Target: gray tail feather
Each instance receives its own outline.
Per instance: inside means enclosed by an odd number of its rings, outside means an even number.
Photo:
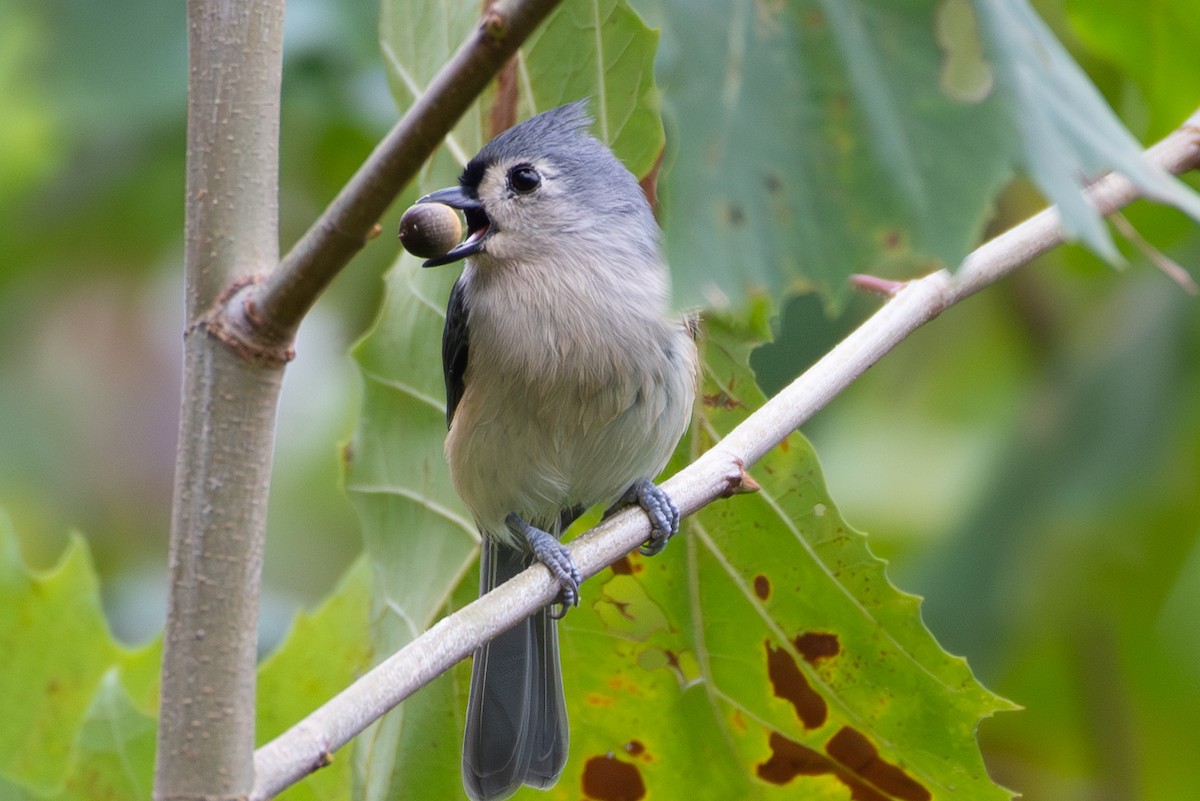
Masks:
[[[475,651],[469,694],[463,752],[463,783],[473,801],[495,801],[509,797],[523,783],[543,789],[553,785],[562,770],[567,756],[568,726],[559,662],[556,622],[545,608]],[[481,594],[486,592],[526,569],[533,562],[530,554],[484,538],[481,559]]]

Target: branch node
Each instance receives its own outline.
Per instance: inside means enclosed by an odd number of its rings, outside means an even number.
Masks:
[[[256,289],[265,279],[260,273],[237,278],[221,293],[212,309],[195,324],[194,328],[205,332],[230,348],[242,358],[264,367],[281,368],[295,357],[292,336],[280,336],[260,311],[256,298]]]
[[[740,478],[740,485],[732,491],[735,494],[754,493],[762,490],[761,486],[744,468]]]
[[[721,498],[729,498],[738,494],[752,493],[761,490],[761,486],[749,474],[746,469],[745,460],[737,456],[732,456],[730,468],[721,479],[722,484],[716,495]]]
[[[481,23],[481,31],[486,39],[493,44],[498,44],[503,41],[507,34],[508,28],[507,22],[502,14],[498,13],[493,7],[488,9]]]

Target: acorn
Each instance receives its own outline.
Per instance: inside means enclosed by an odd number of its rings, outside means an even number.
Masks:
[[[408,208],[401,218],[399,226],[399,238],[404,248],[411,254],[420,258],[433,258],[443,255],[452,249],[460,242],[463,232],[462,223],[457,211],[449,206],[438,203],[419,203]]]

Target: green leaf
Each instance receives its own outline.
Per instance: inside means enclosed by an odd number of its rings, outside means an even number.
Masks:
[[[367,558],[372,570],[371,633],[374,661],[381,660],[427,629],[474,558],[478,535],[452,489],[442,451],[445,428],[444,390],[438,365],[445,304],[459,269],[420,270],[417,261],[403,252],[387,276],[383,309],[373,328],[353,350],[364,379],[362,410],[353,440],[346,452],[346,489],[360,519]],[[354,743],[354,797],[368,800],[409,798],[413,786],[435,791],[424,772],[458,750],[444,744],[456,727],[438,719],[428,703],[436,691],[432,686],[368,728]],[[479,5],[473,2],[405,3],[392,1],[381,4],[381,40],[393,93],[401,110],[423,95],[430,80],[479,21]],[[479,103],[457,125],[411,190],[420,194],[454,184],[463,165],[485,141],[485,114]],[[456,789],[457,770],[445,769],[441,782],[444,795]],[[410,742],[419,731],[425,733],[424,748]]]
[[[156,743],[156,717],[139,708],[124,688],[117,667],[106,673],[79,734],[71,773],[62,792],[48,797],[60,801],[96,801],[100,799],[145,799],[151,794]]]
[[[446,432],[441,373],[438,367],[445,300],[458,270],[421,270],[414,259],[405,255],[388,274],[384,312],[371,333],[354,350],[364,378],[363,410],[348,456],[346,487],[361,520],[366,552],[374,574],[371,610],[371,635],[376,659],[383,659],[426,629],[443,609],[450,593],[474,559],[478,535],[452,489],[441,446]],[[364,798],[406,798],[399,784],[413,777],[408,761],[413,751],[399,749],[412,730],[425,733],[427,746],[433,746],[449,729],[435,729],[433,722],[419,715],[427,699],[410,700],[370,728],[354,750]],[[451,165],[435,165],[432,175],[447,178],[441,185],[449,185]]]
[[[8,781],[0,774],[0,796],[8,801],[139,801],[150,796],[156,741],[156,721],[153,715],[139,709],[124,688],[118,669],[114,668],[105,673],[99,688],[75,737],[76,743],[67,775],[61,785],[52,791],[37,792]]]
[[[97,580],[85,542],[75,536],[55,567],[43,573],[32,572],[22,563],[14,534],[6,516],[0,513],[0,652],[5,653],[5,669],[0,672],[0,798],[81,801],[143,799],[149,796],[153,773],[160,643],[127,650],[112,638],[102,611]]]
[[[96,578],[83,540],[74,537],[59,563],[45,574],[33,574],[22,564],[7,516],[0,514],[0,653],[6,654],[4,670],[0,672],[0,774],[39,793],[48,793],[61,786],[68,773],[77,735],[105,673],[121,658],[122,651],[109,634],[98,597]]]
[[[258,678],[256,737],[260,745],[280,734],[349,685],[369,667],[371,651],[367,627],[371,587],[371,574],[366,559],[359,559],[345,574],[332,594],[315,612],[298,614],[287,636],[277,650],[260,664]],[[331,801],[350,798],[352,759],[348,750],[337,754],[330,765],[308,776],[277,796],[284,801]]]
[[[596,119],[595,132],[636,176],[648,174],[660,155],[664,140],[657,90],[653,81],[653,64],[658,38],[625,3],[614,0],[569,0],[558,7],[522,47],[524,75],[528,82],[533,108],[540,111],[574,99],[591,98],[590,111]]]
[[[958,264],[980,236],[995,193],[1016,168],[1024,169],[1051,200],[1061,205],[1068,229],[1111,260],[1116,253],[1099,216],[1077,195],[1081,182],[1111,168],[1123,172],[1154,195],[1200,218],[1200,202],[1172,179],[1144,166],[1138,146],[1024,0],[970,3],[965,0],[899,3],[870,0],[752,4],[715,0],[661,0],[665,40],[658,71],[672,145],[661,183],[666,247],[680,304],[740,302],[750,288],[774,294],[813,287],[838,306],[852,272],[925,271]]]
[[[16,801],[142,801],[150,796],[153,779],[161,649],[159,640],[137,649],[126,649],[111,637],[102,611],[96,577],[85,542],[75,537],[54,569],[38,575],[23,565],[8,518],[0,513],[0,651],[6,655],[5,669],[0,672],[0,798]],[[283,645],[261,665],[258,684],[258,737],[262,742],[295,723],[363,673],[370,652],[366,629],[370,573],[363,559],[348,572],[333,595],[313,615],[301,614]],[[341,759],[289,789],[281,798],[330,800],[349,797],[349,760]]]
[[[973,734],[981,718],[1011,706],[979,685],[964,662],[941,649],[920,620],[919,599],[893,588],[862,534],[848,527],[826,492],[816,457],[797,433],[751,470],[762,490],[709,506],[685,522],[683,535],[661,556],[649,560],[634,554],[585,586],[583,604],[562,622],[567,695],[573,722],[571,759],[551,798],[571,798],[594,782],[619,782],[643,788],[645,797],[724,798],[1007,799],[1010,794],[989,780]],[[708,322],[703,406],[674,466],[707,449],[762,401],[747,363],[749,351],[765,329],[765,303],[759,303],[755,325],[714,318]],[[680,768],[703,763],[704,771]]]
[[[380,4],[380,37],[388,79],[399,108],[405,109],[424,93],[431,80],[479,22],[480,4],[471,0],[443,0],[439,2],[403,2],[399,0],[386,0]],[[447,147],[458,160],[469,158],[484,140],[484,116],[476,111],[466,114],[447,139]]]
[[[517,55],[516,94],[512,109],[521,119],[567,102],[588,97],[590,113],[597,119],[593,130],[636,175],[648,174],[661,153],[664,138],[659,112],[659,97],[653,81],[653,64],[658,38],[625,3],[618,0],[568,0],[557,7],[528,39]],[[420,3],[386,2],[381,7],[381,39],[393,93],[401,110],[410,106],[479,21],[479,3],[471,2]],[[463,163],[496,131],[487,131],[487,113],[496,99],[490,91],[472,112],[466,114],[446,143],[452,157]]]

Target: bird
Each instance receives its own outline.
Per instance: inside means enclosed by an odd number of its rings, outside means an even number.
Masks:
[[[569,735],[559,660],[557,618],[579,600],[580,572],[559,537],[584,510],[603,503],[608,512],[636,503],[651,519],[651,535],[639,550],[653,556],[679,530],[680,514],[670,497],[654,484],[690,422],[697,384],[698,358],[690,321],[669,311],[669,280],[653,210],[635,176],[591,132],[586,99],[545,111],[498,134],[467,163],[456,186],[431,193],[417,203],[442,203],[463,212],[468,236],[450,251],[423,262],[426,268],[467,260],[449,296],[442,345],[448,432],[444,448],[454,486],[481,533],[481,595],[538,562],[544,564],[561,587],[558,601],[479,648],[474,654],[463,745],[463,784],[473,801],[506,799],[523,784],[545,789],[555,784],[566,763]]]

